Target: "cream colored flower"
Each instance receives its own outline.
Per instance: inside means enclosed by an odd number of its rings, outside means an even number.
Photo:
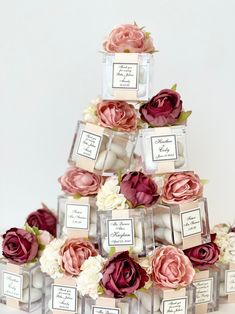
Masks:
[[[97,105],[101,102],[101,100],[98,96],[96,99],[92,100],[90,104],[88,106],[84,111],[83,114],[85,123],[86,122],[96,124],[98,123],[97,109]]]

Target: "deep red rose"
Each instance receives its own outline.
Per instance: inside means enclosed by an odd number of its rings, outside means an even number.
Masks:
[[[214,242],[209,242],[211,243],[204,244],[188,249],[184,251],[185,255],[187,255],[194,267],[200,270],[206,269],[210,266],[214,265],[218,260],[219,259],[220,251],[218,247]]]
[[[126,174],[122,177],[121,184],[120,183],[121,192],[125,197],[132,205],[134,207],[140,206],[142,205],[146,207],[153,205],[158,199],[159,197],[157,184],[148,176],[142,173],[143,172],[133,171],[135,172],[130,172]]]
[[[2,245],[3,251],[3,256],[13,263],[18,264],[20,265],[31,261],[37,256],[38,250],[38,243],[35,235],[28,232],[23,229],[15,228],[10,228],[3,236],[3,241]]]
[[[32,227],[36,227],[40,230],[44,230],[49,232],[49,233],[55,237],[56,237],[56,231],[57,219],[55,215],[46,207],[41,208],[43,209],[39,209],[33,212],[27,217],[27,221],[28,225]]]
[[[180,94],[175,91],[171,89],[163,89],[149,101],[142,106],[140,108],[141,119],[146,122],[150,125],[156,127],[162,127],[168,125],[174,125],[179,117],[182,111],[182,102]]]
[[[103,276],[101,280],[101,283],[107,295],[116,298],[122,298],[129,294],[131,294],[138,290],[142,288],[149,279],[147,274],[145,270],[130,257],[128,250],[123,252],[119,252],[113,255],[110,259],[106,264],[103,271]]]

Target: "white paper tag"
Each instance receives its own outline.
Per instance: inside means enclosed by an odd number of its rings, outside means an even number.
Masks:
[[[152,161],[164,161],[175,160],[179,157],[177,157],[177,153],[176,136],[174,135],[166,135],[162,136],[151,136],[151,145],[152,157]]]
[[[77,289],[76,287],[60,285],[54,285],[53,283],[52,288],[52,310],[62,310],[66,312],[73,312],[73,313],[77,312]]]
[[[66,226],[67,228],[80,229],[88,230],[89,228],[89,221],[90,209],[90,205],[88,204],[71,204],[67,203],[66,206]]]
[[[96,306],[92,306],[92,314],[121,314],[121,310],[118,308],[104,307]]]
[[[187,299],[189,299],[186,297],[182,297],[184,298],[168,299],[163,299],[163,309],[162,314],[176,314],[174,313],[181,314],[187,314],[187,303],[188,303]]]
[[[2,281],[3,289],[3,295],[14,298],[20,300],[22,300],[23,282],[23,277],[22,275],[18,275],[7,271],[3,271],[2,274],[3,275],[2,277],[3,283]]]
[[[85,131],[82,131],[82,133],[78,147],[77,154],[96,161],[102,139],[102,136],[97,135],[93,133]]]
[[[225,273],[225,293],[229,294],[230,293],[235,293],[235,270],[226,270]]]
[[[191,236],[202,233],[201,213],[201,212],[200,208],[195,208],[186,211],[182,211],[180,214],[181,222],[182,236],[183,238]]]
[[[107,219],[108,240],[108,245],[111,246],[133,246],[134,244],[134,231],[133,218],[129,218],[127,219]]]
[[[113,63],[113,69],[112,84],[112,88],[125,89],[137,89],[138,87],[138,63]]]
[[[209,279],[197,280],[199,281],[194,281],[193,284],[196,288],[196,304],[209,303],[211,303],[213,299],[213,278],[207,278]]]

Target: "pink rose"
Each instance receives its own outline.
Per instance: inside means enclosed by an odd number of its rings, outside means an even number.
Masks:
[[[53,240],[53,236],[47,231],[43,230],[38,231],[40,232],[38,236],[38,240],[39,244],[45,247],[47,245]]]
[[[111,101],[106,100],[108,101],[103,101],[97,105],[97,113],[99,121],[99,124],[104,127],[113,129],[118,131],[131,132],[136,130],[137,128],[137,116],[133,105],[126,103],[128,102],[122,101]]]
[[[157,248],[154,252],[152,259],[152,279],[156,286],[162,288],[170,288],[175,289],[179,288],[184,287],[190,284],[193,280],[195,273],[194,269],[190,261],[186,255],[184,255],[183,251],[179,249],[172,246],[162,246],[164,247]]]
[[[203,187],[197,174],[195,174],[192,172],[181,172],[177,173],[174,173],[169,175],[166,179],[163,188],[162,194],[162,198],[163,202],[168,203],[181,203],[190,202],[195,200],[201,197],[203,192]]]
[[[91,256],[97,256],[98,253],[92,243],[89,242],[82,239],[76,238],[72,238],[67,240],[63,246],[60,251],[61,259],[61,267],[64,271],[66,275],[72,275],[76,276],[80,273],[80,269],[85,260],[89,258]]]
[[[152,180],[152,178],[138,171],[134,171],[128,173],[123,176],[121,180],[120,187],[121,192],[125,197],[131,204],[132,207],[143,206],[148,207],[152,205],[157,201],[159,197],[157,184]]]
[[[23,229],[17,228],[10,228],[3,236],[3,244],[2,242],[3,256],[6,258],[11,262],[20,265],[29,262],[30,262],[37,256],[38,252],[38,244],[37,239],[35,235],[28,232]]]
[[[104,50],[111,53],[121,53],[125,52],[136,53],[150,53],[155,51],[152,39],[149,33],[140,28],[136,25],[128,24],[123,24],[113,29],[103,44]]]
[[[72,167],[67,170],[65,174],[59,178],[59,181],[61,185],[62,189],[66,194],[73,195],[77,195],[86,196],[93,195],[97,194],[99,189],[101,186],[103,182],[103,178],[100,176],[85,170],[76,167]]]

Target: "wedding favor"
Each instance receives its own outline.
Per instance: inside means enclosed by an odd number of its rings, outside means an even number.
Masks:
[[[103,99],[114,99],[134,101],[140,100],[141,101],[149,99],[150,95],[150,87],[152,74],[151,69],[153,61],[153,55],[148,53],[103,53],[103,84],[102,95]]]
[[[0,294],[0,302],[12,307],[28,312],[32,312],[41,307],[42,303],[43,290],[45,286],[44,280],[44,276],[40,270],[40,266],[39,263],[33,264],[18,265],[10,263],[5,259],[0,259],[0,279],[1,283]]]
[[[219,274],[219,270],[216,266],[212,266],[205,270],[197,271],[194,279],[193,284],[196,288],[196,300],[195,302],[196,306],[195,310],[195,314],[202,314],[210,312],[217,311],[219,307],[219,281],[220,283]]]
[[[220,270],[220,289],[219,293],[220,297],[220,303],[235,303],[235,263],[231,263],[227,264],[218,263],[218,266]]]
[[[107,256],[112,251],[123,251],[130,250],[134,254],[140,256],[145,256],[154,248],[153,231],[153,222],[152,209],[138,208],[133,209],[113,210],[98,211],[98,233],[99,249],[102,256]]]
[[[129,168],[131,159],[136,143],[137,134],[135,133],[116,132],[109,129],[94,124],[86,123],[79,121],[72,146],[69,159],[69,163],[74,166],[102,175],[110,175],[118,170],[124,170]]]
[[[97,214],[96,197],[85,197],[75,198],[71,196],[62,195],[58,197],[58,225],[59,223],[58,232],[58,236],[74,236],[88,238],[93,242],[97,242]]]
[[[191,202],[186,203],[172,204],[160,204],[156,205],[153,209],[154,219],[154,228],[155,244],[172,244],[182,249],[186,249],[192,247],[205,243],[210,242],[210,233],[208,216],[207,203],[206,198],[201,198]]]
[[[140,135],[142,151],[142,155],[143,170],[147,173],[163,173],[179,171],[183,171],[188,169],[187,159],[186,142],[186,126],[172,126],[170,127],[162,127],[143,129],[140,131]]]

